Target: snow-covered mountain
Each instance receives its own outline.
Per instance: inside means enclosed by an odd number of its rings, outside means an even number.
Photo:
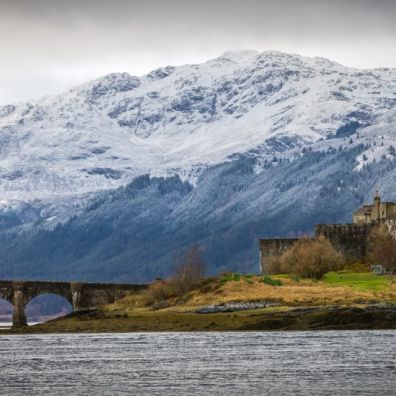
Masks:
[[[388,153],[395,136],[396,69],[359,70],[345,67],[322,58],[309,58],[277,52],[240,51],[226,53],[217,58],[201,64],[161,68],[141,77],[134,77],[126,73],[112,74],[77,87],[57,96],[46,97],[36,101],[0,106],[0,198],[30,201],[36,198],[51,200],[69,195],[76,195],[125,185],[135,177],[146,173],[158,176],[177,174],[193,183],[203,169],[232,159],[241,154],[248,153],[260,157],[262,163],[276,156],[291,156],[308,145],[319,149],[344,144],[349,135],[360,136],[351,143],[377,142],[366,154],[361,153],[361,161],[370,161]]]
[[[349,222],[353,210],[372,199],[372,191],[379,188],[385,200],[396,200],[396,69],[359,70],[348,68],[322,58],[308,58],[276,52],[230,52],[203,64],[161,68],[139,78],[125,74],[112,74],[57,95],[36,101],[0,107],[0,278],[68,279],[94,281],[120,281],[143,282],[169,274],[174,264],[174,257],[193,244],[202,245],[211,273],[233,270],[253,272],[258,270],[257,239],[261,236],[294,236],[311,233],[315,223]]]

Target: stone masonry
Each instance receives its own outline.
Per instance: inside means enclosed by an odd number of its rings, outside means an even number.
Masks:
[[[129,294],[142,290],[148,287],[147,285],[110,284],[90,283],[68,282],[24,281],[0,281],[0,297],[12,304],[14,306],[13,317],[13,327],[15,328],[27,326],[27,322],[25,312],[25,308],[29,301],[38,295],[49,293],[59,295],[65,298],[72,306],[74,312],[77,311],[94,309],[102,305],[110,304],[124,297]]]
[[[349,259],[364,262],[366,258],[368,237],[373,228],[381,224],[386,224],[389,231],[396,240],[396,203],[390,202],[381,202],[380,195],[376,191],[373,204],[369,205],[364,205],[352,214],[353,223],[347,224],[319,224],[315,226],[314,238],[321,236],[326,237],[332,244],[337,249],[347,256]],[[280,255],[297,241],[300,238],[269,238],[265,239],[260,239],[260,265],[261,273],[266,273],[266,264],[271,257]]]

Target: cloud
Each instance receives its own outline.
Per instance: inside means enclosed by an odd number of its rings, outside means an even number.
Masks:
[[[77,0],[60,1],[54,0],[0,0],[0,57],[0,103],[6,103],[60,91],[75,84],[113,71],[126,71],[139,76],[157,67],[170,64],[196,63],[218,55],[227,50],[244,49],[268,50],[273,49],[310,56],[324,56],[350,66],[363,67],[396,66],[396,54],[394,47],[396,36],[396,27],[393,19],[396,11],[396,1],[342,0],[323,1],[319,0],[202,0],[198,1],[188,0]]]

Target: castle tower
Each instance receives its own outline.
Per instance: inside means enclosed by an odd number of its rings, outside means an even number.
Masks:
[[[373,212],[372,220],[377,221],[381,218],[380,205],[381,207],[381,200],[379,191],[377,190],[375,193],[374,199]]]

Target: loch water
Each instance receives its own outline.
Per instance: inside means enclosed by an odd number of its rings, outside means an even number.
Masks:
[[[7,395],[192,395],[396,395],[396,331],[321,331],[317,332],[217,332],[161,333],[40,335],[0,335],[0,395]]]

